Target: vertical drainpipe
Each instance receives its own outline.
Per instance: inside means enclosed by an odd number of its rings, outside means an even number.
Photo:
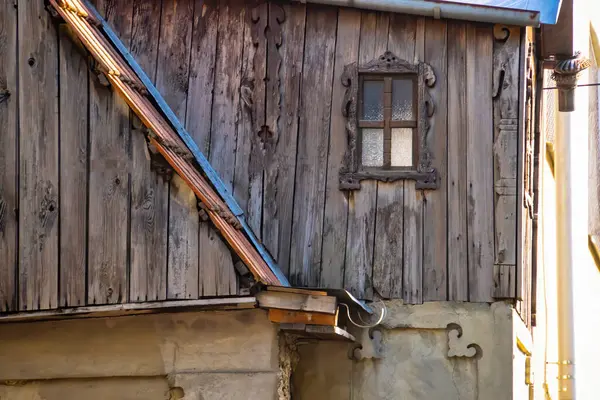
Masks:
[[[574,400],[574,385],[575,367],[574,363],[575,355],[573,332],[574,323],[573,316],[574,303],[573,294],[573,251],[572,208],[571,167],[572,155],[571,114],[567,112],[558,112],[555,146],[556,211],[557,291],[558,335],[558,364],[559,400]]]
[[[573,313],[574,309],[573,270],[577,262],[581,234],[576,214],[581,206],[580,189],[577,180],[581,175],[581,159],[584,158],[579,148],[582,140],[587,143],[587,130],[571,129],[578,119],[572,113],[575,109],[575,92],[579,74],[591,65],[589,61],[578,53],[573,56],[556,62],[553,78],[558,89],[558,100],[559,112],[557,118],[557,124],[555,149],[556,209],[557,290],[558,334],[558,358],[559,400],[575,400],[575,365],[574,320]],[[584,174],[587,178],[587,163]],[[588,110],[579,110],[585,114]]]

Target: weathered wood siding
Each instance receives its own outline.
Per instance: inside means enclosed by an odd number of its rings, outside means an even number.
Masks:
[[[140,123],[122,100],[99,80],[82,46],[70,38],[68,27],[53,20],[41,1],[4,1],[0,7],[0,91],[8,90],[11,94],[0,103],[0,312],[102,304],[235,295],[239,289],[230,251],[208,223],[199,220],[195,196],[179,178],[168,179],[152,165]],[[208,64],[214,54],[218,8],[198,2],[166,0],[162,2],[97,0],[95,4],[148,73],[179,117],[186,122],[195,138],[202,143],[210,139],[211,132],[210,119],[211,89],[214,67]],[[230,92],[238,92],[239,82],[235,82]],[[245,10],[238,6],[239,14],[244,15]]]
[[[97,5],[149,75],[244,209],[250,224],[295,286],[345,287],[361,298],[401,298],[410,303],[445,300],[484,301],[517,296],[517,163],[520,145],[517,124],[522,107],[519,95],[520,67],[524,62],[519,28],[504,30],[485,25],[315,5],[208,0],[131,1],[96,0]],[[139,123],[110,88],[101,85],[79,47],[68,39],[67,30],[52,23],[40,0],[0,7],[0,87],[13,93],[0,107],[0,311],[230,295],[238,291],[233,257],[210,224],[199,220],[194,196],[177,177],[167,180],[152,167]],[[437,190],[419,190],[411,180],[388,183],[366,180],[359,191],[339,191],[338,176],[347,143],[341,77],[345,64],[368,62],[388,50],[409,62],[424,61],[431,65],[438,79],[431,92],[436,109],[426,138],[440,179]]]

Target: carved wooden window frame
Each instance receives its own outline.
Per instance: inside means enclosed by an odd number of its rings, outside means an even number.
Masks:
[[[429,91],[435,84],[436,78],[431,66],[423,62],[413,64],[399,58],[390,52],[386,52],[377,58],[363,65],[353,63],[345,66],[341,79],[343,84],[346,88],[343,104],[342,113],[346,120],[347,148],[340,174],[339,189],[344,190],[357,190],[361,188],[360,181],[370,179],[387,182],[406,179],[415,180],[417,189],[437,189],[437,171],[432,167],[431,154],[428,144],[428,136],[430,125],[429,119],[433,116],[435,107]],[[360,154],[361,136],[358,124],[358,95],[362,76],[366,75],[393,76],[414,76],[416,84],[416,96],[412,97],[416,104],[416,116],[417,126],[413,130],[413,167],[396,167],[387,169],[368,167],[362,167]]]

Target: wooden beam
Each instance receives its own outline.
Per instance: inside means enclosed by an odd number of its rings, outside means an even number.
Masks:
[[[269,318],[271,322],[278,323],[299,323],[315,325],[333,326],[337,326],[339,311],[335,314],[318,313],[297,311],[293,311],[277,309],[269,309]]]
[[[274,286],[268,286],[267,289],[269,291],[283,292],[290,293],[294,293],[307,295],[320,296],[327,296],[328,294],[327,292],[323,291],[305,289],[288,287]]]
[[[149,302],[143,303],[133,303],[97,306],[67,308],[45,311],[12,313],[8,314],[4,313],[0,313],[0,323],[29,322],[62,319],[113,317],[133,315],[181,311],[206,310],[232,310],[254,308],[256,307],[256,299],[253,297],[231,297],[229,298],[220,298],[189,300]]]
[[[302,336],[322,340],[326,340],[345,341],[354,342],[356,341],[355,337],[343,329],[333,326],[308,325],[304,324],[281,324],[280,327],[283,331],[293,332]]]
[[[325,313],[332,314],[336,314],[337,310],[337,301],[336,297],[330,296],[318,296],[279,292],[269,291],[262,291],[255,295],[261,308],[273,308],[289,310],[294,310]]]

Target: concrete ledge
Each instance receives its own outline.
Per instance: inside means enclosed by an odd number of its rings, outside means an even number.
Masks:
[[[129,376],[161,376],[183,372],[244,371],[278,371],[278,350],[277,327],[268,320],[267,311],[254,309],[237,311],[193,312],[131,316],[116,318],[104,318],[10,324],[0,324],[0,380],[19,380]]]

